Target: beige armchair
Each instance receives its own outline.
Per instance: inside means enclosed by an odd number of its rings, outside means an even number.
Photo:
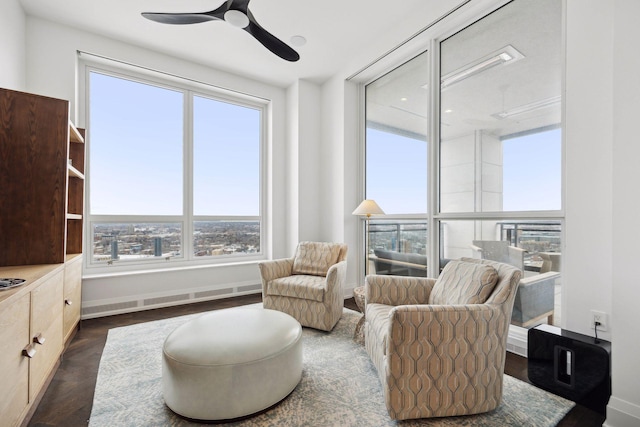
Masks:
[[[343,288],[346,277],[346,267],[347,245],[334,243],[316,242],[299,242],[295,257],[262,262],[258,264],[262,280],[263,307],[284,312],[294,317],[304,326],[327,331],[331,331],[342,315],[344,304],[344,293]]]
[[[388,412],[392,419],[406,419],[466,415],[491,411],[501,403],[507,336],[516,291],[522,272],[515,267],[491,261],[464,258],[447,263],[438,279],[391,276],[367,276],[365,283],[366,302],[365,341],[366,349],[378,372]]]

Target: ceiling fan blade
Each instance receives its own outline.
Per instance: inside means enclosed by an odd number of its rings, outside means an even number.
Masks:
[[[291,62],[298,61],[300,57],[298,53],[289,46],[267,31],[258,24],[248,7],[250,0],[228,0],[216,9],[208,12],[194,13],[163,13],[143,12],[142,16],[153,21],[161,23],[178,25],[199,23],[217,20],[224,20],[232,25],[245,30],[270,51],[281,58]]]
[[[161,13],[143,12],[142,16],[150,20],[161,23],[178,25],[202,23],[222,19],[210,14],[212,12],[202,13]]]
[[[248,15],[250,22],[248,26],[243,29],[250,34],[258,41],[269,50],[276,55],[288,61],[293,62],[297,61],[301,58],[296,51],[260,26],[255,20],[250,11],[249,10]]]

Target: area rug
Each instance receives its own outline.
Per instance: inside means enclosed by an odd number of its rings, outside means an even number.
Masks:
[[[303,373],[301,382],[291,394],[279,404],[252,417],[224,424],[231,426],[345,426],[435,426],[501,426],[534,427],[555,426],[573,406],[573,403],[506,375],[504,379],[504,395],[502,404],[494,411],[481,415],[436,419],[427,419],[398,422],[390,419],[386,411],[381,387],[375,370],[363,346],[354,341],[354,331],[361,314],[345,308],[342,318],[330,334],[307,328],[303,328]],[[179,325],[199,314],[184,316],[113,329],[109,331],[100,364],[89,427],[194,426],[200,425],[186,420],[173,413],[163,402],[161,378],[161,350],[165,337]]]

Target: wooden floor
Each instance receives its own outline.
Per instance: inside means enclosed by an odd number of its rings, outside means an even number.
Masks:
[[[41,427],[48,426],[73,427],[87,425],[90,416],[99,363],[106,340],[108,330],[112,328],[166,318],[260,302],[261,294],[251,295],[167,308],[81,321],[81,327],[64,354],[59,368],[28,425]],[[584,407],[576,406],[558,425],[564,427],[586,427],[601,426],[604,420],[603,416]],[[527,359],[507,352],[505,372],[514,377],[527,381]],[[357,311],[354,299],[347,299],[344,305]]]

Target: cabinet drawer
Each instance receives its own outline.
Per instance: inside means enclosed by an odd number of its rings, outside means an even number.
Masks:
[[[65,343],[80,319],[81,307],[81,289],[82,257],[78,256],[71,261],[65,264],[64,283],[64,312],[63,319],[64,323],[63,327],[64,339]]]
[[[22,350],[30,344],[29,324],[30,306],[30,294],[25,294],[0,312],[0,362],[2,377],[0,384],[0,426],[4,427],[18,425],[28,404],[28,394],[29,362],[28,358],[22,355]]]
[[[30,401],[34,399],[57,360],[62,351],[63,334],[62,330],[63,324],[63,311],[62,307],[64,270],[61,269],[31,292],[31,338],[34,342],[37,337],[44,338],[44,342],[40,344],[35,343],[36,354],[30,359],[29,394]]]

